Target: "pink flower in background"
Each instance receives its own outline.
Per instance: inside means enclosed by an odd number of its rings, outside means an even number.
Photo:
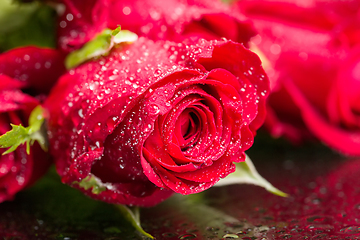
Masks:
[[[53,90],[45,104],[49,114],[48,124],[51,152],[55,158],[57,170],[64,182],[82,190],[91,197],[111,203],[145,206],[155,205],[175,193],[188,194],[202,191],[212,186],[219,180],[235,170],[234,162],[245,161],[244,151],[252,145],[255,131],[260,127],[265,116],[265,100],[268,90],[268,81],[258,57],[240,44],[230,41],[208,42],[202,39],[198,44],[190,45],[168,42],[155,42],[142,38],[132,44],[115,48],[108,56],[83,64],[62,77]],[[84,188],[83,182],[93,182],[92,188]]]
[[[110,0],[89,0],[85,1],[81,0],[56,0],[55,2],[64,4],[62,6],[58,7],[60,16],[58,20],[58,47],[65,52],[70,52],[79,48],[91,39],[98,33],[107,27],[109,11],[109,4]]]
[[[58,22],[58,40],[60,48],[68,52],[79,48],[85,43],[91,39],[105,28],[116,29],[119,25],[123,29],[132,31],[139,35],[155,40],[166,40],[181,41],[187,38],[191,38],[195,40],[202,38],[209,40],[225,38],[231,40],[242,43],[246,45],[250,38],[255,34],[254,30],[248,20],[242,15],[231,10],[230,7],[218,1],[210,0],[148,0],[144,1],[122,0],[96,0],[88,1],[70,0],[57,1],[65,5],[65,11],[61,12],[60,18]]]
[[[252,20],[259,34],[251,40],[260,50],[267,60],[265,67],[271,81],[272,93],[269,98],[268,105],[268,115],[265,125],[274,136],[285,136],[296,142],[314,136],[330,147],[347,155],[360,155],[360,53],[359,1],[320,1],[290,2],[268,1],[239,1],[237,6],[239,10]]]
[[[109,27],[114,28],[120,25],[123,29],[127,29],[136,33],[140,36],[144,36],[156,40],[161,39],[177,41],[181,41],[187,38],[197,39],[202,38],[209,40],[224,38],[246,44],[255,33],[249,21],[242,15],[231,10],[231,8],[220,1],[214,0],[170,0],[166,1],[160,0],[154,0],[136,1],[128,0],[124,1],[116,0],[112,0],[109,19]]]

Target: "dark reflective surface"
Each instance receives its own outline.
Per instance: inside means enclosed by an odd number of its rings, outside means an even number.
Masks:
[[[256,186],[244,185],[235,185],[210,189],[200,194],[185,197],[178,195],[153,208],[142,209],[141,216],[143,228],[158,239],[304,239],[360,239],[360,159],[346,159],[323,146],[313,145],[294,147],[280,140],[275,141],[259,136],[256,144],[248,153],[261,174],[278,188],[290,194],[287,199],[275,196]],[[49,173],[43,180],[30,189],[18,195],[15,201],[0,204],[0,239],[141,239],[111,205],[89,199],[77,191],[61,184],[55,174]]]

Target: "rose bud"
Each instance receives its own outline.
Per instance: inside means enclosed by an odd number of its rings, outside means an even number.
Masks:
[[[0,167],[0,202],[13,199],[14,195],[21,190],[33,183],[46,172],[51,163],[49,154],[45,153],[37,143],[30,147],[30,143],[26,146],[22,144],[29,141],[36,135],[34,126],[28,126],[28,120],[35,107],[41,103],[40,101],[50,89],[60,75],[65,71],[64,62],[64,56],[60,53],[52,49],[32,47],[22,47],[5,52],[0,55],[0,136],[0,148],[14,147],[6,151],[1,148]],[[34,115],[36,119],[31,122],[39,122],[38,116]],[[25,91],[34,95],[34,97],[24,93]]]
[[[1,156],[0,159],[0,202],[13,199],[14,195],[21,190],[35,182],[38,178],[42,176],[49,167],[51,162],[48,154],[43,151],[37,143],[31,147],[30,153],[28,156],[25,145],[20,145],[17,149],[4,155],[5,150],[0,149]],[[21,92],[19,89],[24,83],[10,78],[4,75],[0,75],[0,134],[4,134],[12,129],[9,123],[18,125],[27,126],[27,120],[29,117],[31,112],[39,103],[39,101],[32,97]],[[12,141],[8,138],[4,139],[1,135],[0,145],[3,146],[5,141]]]
[[[360,57],[359,51],[360,45],[358,40],[360,35],[358,8],[353,8],[360,3],[354,1],[348,2],[336,2],[310,1],[311,4],[300,6],[290,2],[262,1],[262,5],[254,4],[258,1],[242,1],[237,4],[245,15],[252,19],[255,27],[259,33],[252,41],[268,61],[268,65],[264,67],[268,74],[271,82],[272,92],[268,99],[269,107],[265,126],[275,137],[284,136],[295,142],[299,142],[311,138],[317,138],[330,147],[346,155],[360,155],[360,142],[359,99],[360,89],[358,84],[360,77],[359,67]]]
[[[173,0],[148,0],[144,1],[124,0],[95,0],[89,1],[73,0],[57,1],[64,4],[65,10],[60,14],[58,36],[59,34],[59,47],[63,50],[69,52],[80,47],[89,40],[106,27],[113,29],[117,28],[119,25],[124,29],[130,30],[140,36],[145,36],[154,40],[171,40],[180,42],[186,38],[198,39],[203,38],[208,40],[225,38],[231,40],[242,43],[246,46],[251,36],[254,36],[255,32],[248,20],[242,15],[231,10],[230,7],[218,1],[210,0],[189,0],[185,1]]]
[[[259,58],[240,44],[230,41],[214,41],[210,42],[203,40],[196,44],[175,43],[167,41],[154,42],[143,37],[131,44],[121,44],[106,55],[81,65],[62,77],[52,91],[44,105],[49,117],[47,122],[51,152],[55,159],[57,171],[62,178],[63,182],[81,190],[93,198],[111,203],[144,206],[152,206],[167,198],[174,192],[184,194],[197,193],[209,188],[235,170],[235,162],[245,161],[245,151],[252,145],[255,132],[260,126],[265,116],[264,100],[268,90],[268,80],[262,68]]]

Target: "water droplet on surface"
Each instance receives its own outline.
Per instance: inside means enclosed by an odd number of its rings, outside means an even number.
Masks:
[[[179,239],[185,239],[183,240],[188,239],[196,239],[197,237],[197,235],[190,233],[188,234],[184,234],[180,236],[179,235]]]
[[[360,232],[360,226],[351,226],[347,227],[340,229],[340,232],[346,234],[359,234]]]
[[[176,237],[178,235],[175,233],[167,232],[169,233],[163,233],[162,236],[168,238]]]

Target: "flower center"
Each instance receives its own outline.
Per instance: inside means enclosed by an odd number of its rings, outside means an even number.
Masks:
[[[181,132],[184,139],[185,140],[189,139],[192,136],[196,133],[197,127],[195,127],[199,124],[199,120],[195,113],[191,112],[184,118],[184,122],[181,123]]]
[[[199,134],[199,127],[200,121],[196,113],[194,112],[190,109],[187,109],[181,113],[177,121],[176,126],[176,130],[181,149],[182,151],[186,151],[195,142]]]

